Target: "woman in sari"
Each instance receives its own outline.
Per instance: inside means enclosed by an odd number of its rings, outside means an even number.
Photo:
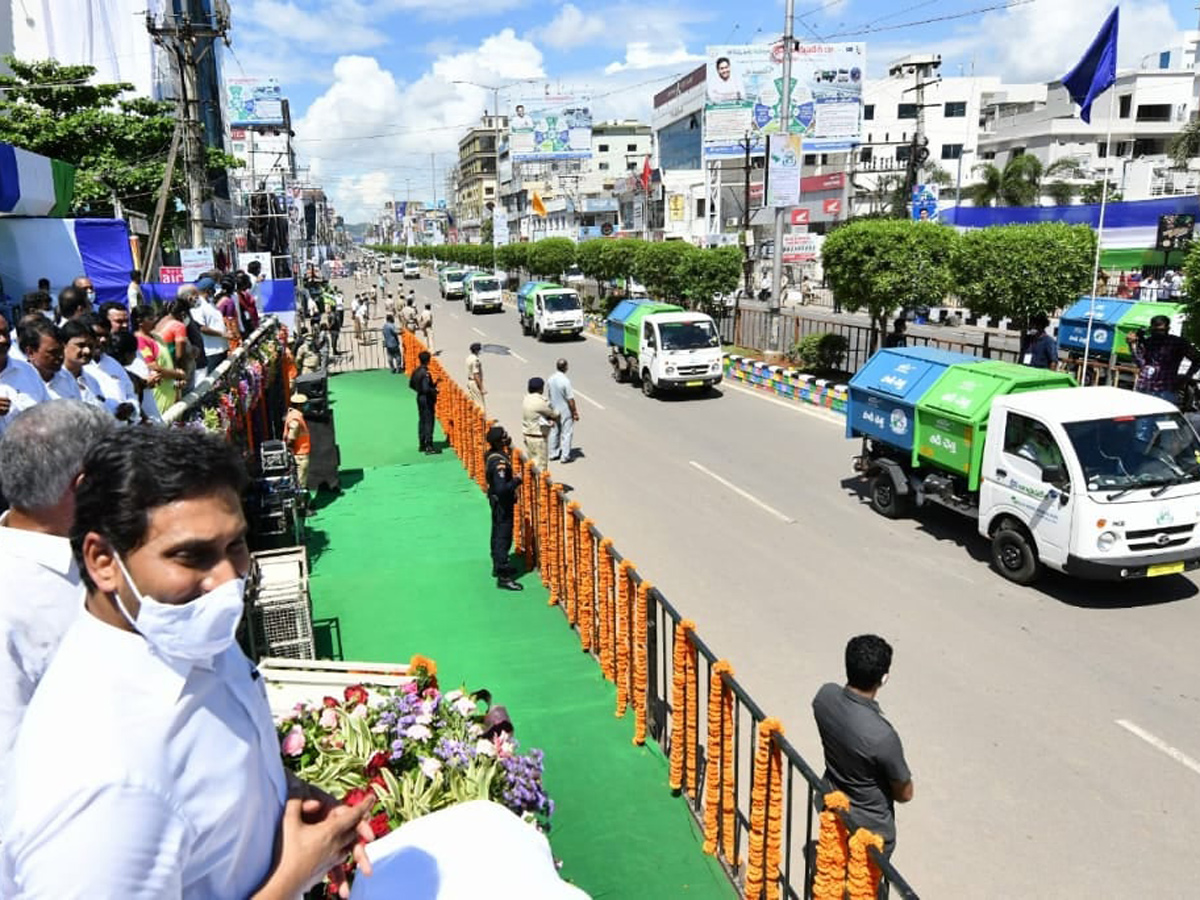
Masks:
[[[135,308],[131,318],[138,345],[138,352],[150,370],[160,375],[160,381],[152,388],[158,408],[164,411],[174,404],[179,398],[177,383],[186,383],[187,374],[185,370],[176,367],[168,349],[161,343],[153,330],[160,319],[151,306],[143,305]]]

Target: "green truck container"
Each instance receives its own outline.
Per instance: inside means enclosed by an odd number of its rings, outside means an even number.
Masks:
[[[1075,386],[1074,379],[1069,374],[996,361],[951,365],[916,404],[915,439],[912,452],[912,466],[933,465],[967,478],[969,491],[978,490],[983,447],[992,403],[994,397],[1031,391]]]
[[[1166,302],[1140,302],[1133,305],[1117,322],[1115,329],[1114,351],[1119,356],[1128,358],[1132,356],[1127,341],[1127,334],[1140,330],[1149,330],[1149,323],[1152,318],[1159,315],[1166,315],[1172,322],[1170,331],[1175,334],[1181,333],[1186,312],[1185,307],[1178,304]]]
[[[651,314],[674,312],[682,312],[683,308],[677,305],[650,301],[632,300],[623,300],[617,304],[607,318],[607,328],[606,335],[608,344],[635,355],[639,352],[641,326],[644,319]]]

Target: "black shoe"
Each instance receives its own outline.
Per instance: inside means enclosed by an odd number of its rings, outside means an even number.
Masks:
[[[502,577],[497,579],[497,587],[500,589],[510,591],[523,591],[524,589],[523,585],[509,578]]]
[[[444,451],[440,448],[434,447],[430,447],[423,452],[428,455],[435,455],[440,454]]]

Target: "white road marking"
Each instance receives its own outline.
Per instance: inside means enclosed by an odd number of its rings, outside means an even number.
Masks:
[[[773,507],[757,498],[748,492],[710,470],[697,461],[692,460],[688,463],[699,471],[707,475],[740,496],[787,524],[794,524],[795,520],[787,516]]]
[[[573,393],[577,396],[591,404],[598,409],[604,411],[606,407],[580,391],[576,389]]]
[[[1200,762],[1133,723],[1124,719],[1117,719],[1115,723],[1165,754],[1177,762],[1196,773],[1200,775]]]
[[[472,330],[479,335],[486,337],[486,333],[480,329],[476,327],[472,326]]]
[[[523,363],[528,363],[528,360],[519,354],[514,351],[510,347],[509,351],[509,355],[522,362]]]

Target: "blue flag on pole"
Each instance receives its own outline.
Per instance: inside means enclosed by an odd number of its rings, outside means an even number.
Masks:
[[[1115,82],[1117,50],[1119,7],[1115,7],[1080,62],[1062,80],[1063,85],[1067,88],[1072,100],[1080,106],[1080,118],[1090,124],[1091,107],[1094,100]]]

